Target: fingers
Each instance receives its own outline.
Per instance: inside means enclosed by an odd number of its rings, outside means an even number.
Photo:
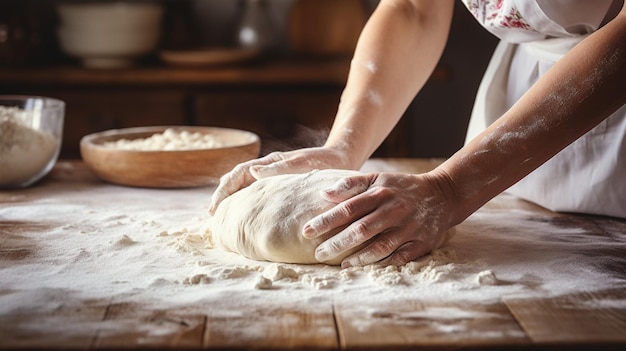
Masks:
[[[238,190],[248,185],[246,179],[246,171],[243,165],[238,165],[230,172],[221,177],[219,185],[213,193],[209,207],[209,214],[214,215],[218,206],[224,199]]]
[[[283,174],[290,173],[302,173],[298,167],[294,167],[294,163],[286,160],[268,164],[270,165],[260,165],[251,167],[250,170],[251,174],[257,179],[260,179]]]
[[[248,168],[252,176],[256,179],[260,179],[285,173],[285,171],[288,167],[288,163],[285,159],[282,153],[278,152],[273,152],[258,160]]]
[[[361,266],[376,263],[382,266],[401,266],[427,254],[432,251],[432,247],[423,241],[416,240],[409,241],[392,250],[384,245],[376,246],[377,242],[368,247],[364,250],[345,259],[341,264],[342,268]]]
[[[392,230],[379,234],[371,243],[364,248],[346,258],[342,262],[340,267],[344,268],[362,266],[379,262],[388,257],[404,244],[406,240],[409,240],[410,238],[394,230]]]
[[[275,162],[282,160],[282,156],[280,153],[276,152],[261,158],[242,163],[236,166],[229,172],[222,176],[218,186],[212,195],[211,202],[209,206],[209,214],[214,215],[219,204],[227,197],[239,190],[249,185],[254,182],[256,177],[251,173],[250,169],[265,164]]]
[[[270,162],[266,162],[250,167],[250,172],[256,179],[260,179],[273,176],[284,174],[306,173],[315,169],[323,169],[331,167],[332,163],[324,157],[322,155],[306,157],[284,157],[283,154],[275,153],[268,155]],[[312,152],[320,149],[311,149]]]
[[[239,190],[251,184],[256,180],[277,175],[291,173],[303,173],[308,172],[314,169],[320,169],[331,168],[341,164],[337,162],[338,157],[332,150],[328,150],[321,148],[313,148],[309,149],[297,150],[290,152],[273,152],[261,158],[242,163],[221,178],[220,182],[213,195],[209,208],[209,212],[212,216],[221,202],[227,197]]]
[[[367,191],[371,184],[371,178],[369,177],[347,177],[338,181],[330,188],[326,189],[321,192],[322,197],[331,202],[338,203],[345,201],[363,192]]]
[[[342,267],[362,266],[375,263],[386,265],[403,265],[430,252],[442,238],[440,215],[438,208],[428,195],[418,191],[411,178],[387,177],[383,175],[366,175],[345,178],[323,191],[322,195],[329,201],[338,203],[334,208],[310,220],[303,228],[303,235],[307,238],[316,238],[336,232],[338,228],[346,227],[317,246],[315,254],[317,260],[324,263],[344,256]]]
[[[334,186],[326,190],[322,191],[321,195],[328,201],[336,203],[341,203],[332,209],[313,218],[304,225],[302,235],[306,238],[310,239],[319,237],[336,229],[344,226],[367,214],[373,210],[373,202],[365,201],[354,196],[366,191],[369,187],[372,181],[370,175],[361,176],[347,177],[334,184]],[[350,201],[345,201],[351,198],[354,198]]]
[[[342,231],[331,237],[318,246],[315,252],[316,261],[324,262],[329,261],[341,256],[347,252],[362,245],[381,232],[382,229],[386,227],[387,223],[375,219],[373,215],[369,215],[352,224]]]
[[[407,226],[409,227],[399,227],[398,230],[391,230],[377,235],[373,241],[364,248],[344,259],[341,264],[342,268],[361,266],[376,263],[383,266],[393,265],[396,266],[401,266],[405,264],[429,253],[434,249],[439,247],[441,240],[450,236],[447,233],[438,235],[416,227]]]

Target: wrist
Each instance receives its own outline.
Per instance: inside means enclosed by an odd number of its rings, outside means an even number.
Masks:
[[[347,169],[357,170],[361,168],[364,163],[367,159],[367,157],[359,154],[353,144],[347,139],[336,141],[327,141],[323,147],[328,150],[335,155],[338,163],[338,168]]]
[[[446,170],[440,166],[424,175],[433,183],[438,192],[437,196],[440,198],[441,203],[446,204],[447,209],[449,216],[450,223],[447,223],[449,227],[455,226],[463,221],[479,208],[482,204],[475,201],[476,197],[466,196],[459,185],[454,180]]]

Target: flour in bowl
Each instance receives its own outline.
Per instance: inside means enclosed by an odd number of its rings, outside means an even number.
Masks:
[[[37,175],[53,157],[58,147],[58,143],[54,136],[49,132],[35,129],[30,126],[33,117],[31,112],[15,107],[0,106],[0,170],[0,185],[7,185],[18,184]]]
[[[224,145],[213,136],[209,134],[205,134],[198,132],[192,132],[185,130],[178,130],[173,128],[169,128],[161,133],[158,133],[146,138],[130,139],[122,139],[105,143],[104,146],[126,150],[149,151],[170,151],[185,150],[208,149],[221,147]]]

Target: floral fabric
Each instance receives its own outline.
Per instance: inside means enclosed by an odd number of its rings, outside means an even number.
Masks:
[[[502,28],[517,28],[527,30],[533,30],[531,26],[524,18],[514,2],[501,0],[490,1],[470,0],[464,0],[465,5],[476,18],[486,26],[493,28],[501,27]]]
[[[588,34],[599,28],[614,0],[474,0],[462,0],[463,3],[480,24],[496,36],[503,40],[514,43],[519,43],[545,39],[553,37],[570,37]]]

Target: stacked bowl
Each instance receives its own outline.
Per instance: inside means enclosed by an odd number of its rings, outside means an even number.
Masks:
[[[61,49],[68,55],[79,58],[84,66],[91,68],[122,68],[132,66],[137,59],[150,53],[155,50],[159,42],[163,15],[163,7],[159,2],[143,1],[64,1],[57,4],[57,11],[60,21],[60,25],[57,32]]]

